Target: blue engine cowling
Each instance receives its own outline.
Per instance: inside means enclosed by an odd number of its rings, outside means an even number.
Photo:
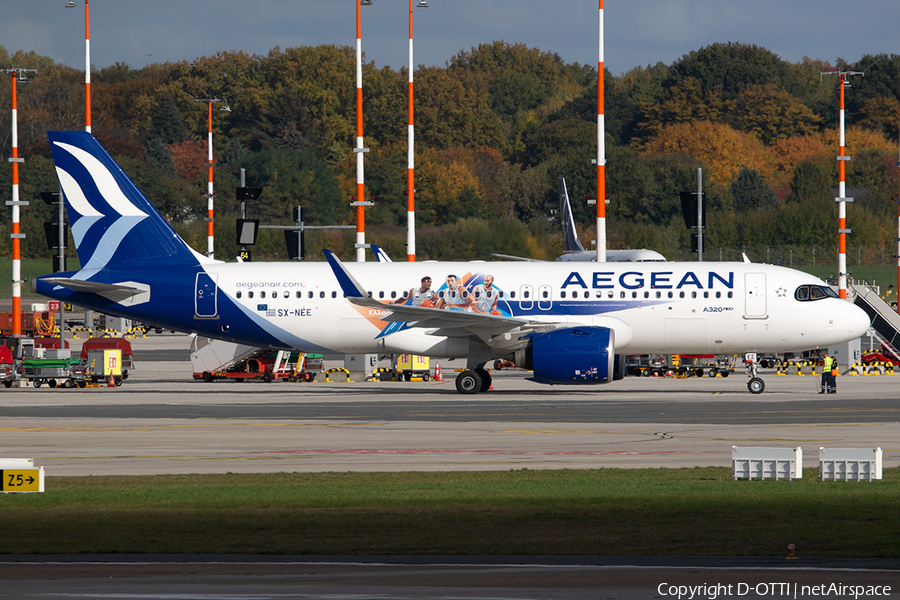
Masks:
[[[614,348],[614,331],[609,328],[586,326],[562,329],[532,335],[530,344],[526,351],[526,368],[532,369],[534,374],[533,380],[547,384],[598,384],[612,381],[616,372]]]

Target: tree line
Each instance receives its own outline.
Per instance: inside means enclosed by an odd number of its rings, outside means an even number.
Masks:
[[[855,63],[811,60],[793,64],[756,45],[717,43],[693,52],[668,65],[657,63],[616,75],[604,72],[608,207],[607,216],[609,247],[649,247],[671,258],[685,257],[690,240],[681,218],[679,191],[696,189],[696,169],[703,168],[708,216],[707,247],[830,247],[836,243],[837,211],[833,190],[838,184],[838,77],[823,74],[838,68],[865,72],[846,92],[846,183],[859,197],[847,208],[852,245],[875,249],[891,245],[896,237],[897,151],[900,122],[900,55],[865,55]],[[235,257],[234,222],[239,206],[233,194],[243,167],[248,185],[265,188],[247,212],[265,224],[290,224],[293,206],[302,205],[307,225],[354,224],[355,183],[355,49],[349,46],[273,48],[266,56],[235,51],[136,69],[120,63],[92,72],[92,132],[184,238],[196,248],[205,249],[207,125],[206,97],[226,98],[231,112],[213,112],[217,258]],[[551,258],[559,253],[558,177],[565,177],[583,242],[594,238],[594,209],[584,200],[596,190],[597,67],[564,62],[557,54],[497,40],[456,54],[442,67],[417,67],[415,74],[417,256],[421,259],[486,259],[493,252]],[[22,211],[25,257],[49,256],[41,225],[53,212],[39,200],[39,193],[58,188],[45,131],[84,128],[83,73],[30,51],[11,54],[0,46],[0,62],[38,71],[18,94],[19,154],[27,159],[20,169],[20,196],[32,204]],[[375,204],[366,212],[367,238],[398,258],[405,255],[407,138],[407,74],[363,60],[366,191]],[[307,248],[329,247],[350,258],[354,235],[328,230],[308,234]],[[254,258],[283,259],[287,253],[281,234],[262,232]],[[0,121],[1,153],[10,156],[11,123]],[[0,187],[11,189],[11,169],[0,172]],[[10,80],[0,81],[0,98],[10,99]],[[0,235],[0,252],[9,252],[9,235]],[[0,226],[9,232],[10,216],[2,212]]]

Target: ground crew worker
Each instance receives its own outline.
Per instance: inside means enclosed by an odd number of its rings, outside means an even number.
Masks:
[[[837,370],[837,363],[835,359],[827,354],[827,350],[824,354],[823,369],[821,378],[822,390],[818,393],[836,393],[836,380],[833,373],[836,368]]]

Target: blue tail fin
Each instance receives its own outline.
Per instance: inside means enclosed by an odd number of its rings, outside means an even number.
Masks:
[[[48,132],[57,173],[63,192],[72,232],[82,270],[90,270],[127,264],[131,266],[196,265],[210,260],[194,251],[180,238],[91,134],[79,131]]]

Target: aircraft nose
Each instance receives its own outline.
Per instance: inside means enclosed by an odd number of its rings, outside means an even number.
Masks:
[[[855,305],[851,305],[847,308],[850,308],[847,321],[848,325],[848,335],[853,339],[863,336],[867,331],[871,325],[871,321],[869,315],[859,307]]]

